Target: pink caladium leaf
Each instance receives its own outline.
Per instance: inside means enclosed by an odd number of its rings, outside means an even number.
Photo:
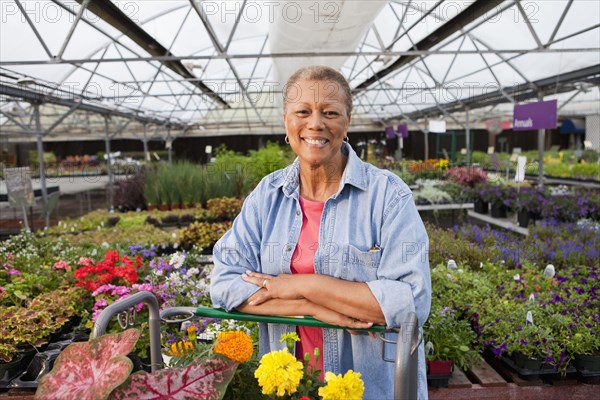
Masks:
[[[133,368],[133,363],[125,356],[133,350],[140,335],[138,329],[131,329],[118,333],[105,335],[87,342],[80,342],[69,345],[58,357],[51,372],[42,378],[35,395],[35,399],[44,400],[74,399],[87,400],[106,399],[111,392],[128,378]]]
[[[141,399],[146,400],[163,400],[212,399],[216,400],[221,399],[233,375],[238,364],[225,358],[212,358],[208,359],[195,360],[187,366],[182,368],[174,368],[159,370],[152,373],[140,372],[132,374],[129,380],[114,391],[109,400]]]

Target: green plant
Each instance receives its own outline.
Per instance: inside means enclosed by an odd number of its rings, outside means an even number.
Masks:
[[[210,223],[204,222],[197,222],[182,230],[181,237],[181,243],[184,248],[189,249],[195,246],[204,249],[211,249],[216,242],[231,226],[231,221],[225,221],[223,222]]]
[[[459,319],[455,310],[451,307],[443,306],[438,302],[434,302],[430,315],[424,327],[424,340],[426,344],[426,356],[427,360],[452,360],[453,364],[462,370],[468,370],[473,364],[481,359],[480,353],[481,349],[477,341],[477,334],[472,330],[468,321],[464,319]]]
[[[440,182],[435,180],[417,180],[417,182],[421,187],[418,191],[414,192],[414,200],[416,204],[446,204],[452,202],[452,196],[446,192],[438,188]]]
[[[590,317],[583,317],[574,327],[569,333],[568,337],[566,339],[566,347],[571,355],[600,355],[600,325]]]
[[[242,204],[242,200],[235,198],[222,197],[220,198],[215,198],[207,200],[207,209],[214,217],[218,219],[222,219],[233,220],[238,215],[241,210]]]
[[[76,315],[77,305],[82,294],[78,288],[60,288],[55,291],[40,295],[32,300],[27,307],[14,306],[6,307],[0,307],[0,361],[8,362],[14,358],[16,354],[24,350],[28,347],[38,347],[48,342],[48,336],[56,331],[67,322],[70,317]]]

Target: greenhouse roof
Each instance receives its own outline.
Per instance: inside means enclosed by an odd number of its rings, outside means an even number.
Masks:
[[[478,0],[474,1],[379,1],[336,0],[210,1],[2,0],[0,34],[0,139],[13,142],[34,140],[38,130],[46,140],[82,140],[109,137],[164,139],[178,137],[253,134],[282,134],[281,90],[291,72],[304,65],[325,64],[340,70],[348,78],[354,93],[354,107],[351,131],[375,131],[405,121],[411,129],[427,130],[427,119],[445,119],[451,129],[463,129],[468,109],[470,127],[483,127],[487,121],[512,119],[513,104],[542,98],[558,100],[559,118],[571,118],[600,113],[600,2],[587,0],[525,1]]]

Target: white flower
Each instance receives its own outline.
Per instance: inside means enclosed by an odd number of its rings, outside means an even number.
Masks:
[[[513,276],[513,279],[516,281],[520,281],[520,274],[517,274]]]
[[[154,275],[158,276],[162,276],[163,274],[163,270],[153,270]]]
[[[187,271],[187,275],[188,277],[192,277],[198,274],[199,273],[199,269],[195,267],[192,268],[191,268]]]
[[[109,248],[109,243],[107,242],[102,242],[101,247],[104,248]]]
[[[169,263],[170,265],[174,266],[175,269],[180,269],[183,264],[186,258],[185,254],[180,254],[178,251],[171,256]]]

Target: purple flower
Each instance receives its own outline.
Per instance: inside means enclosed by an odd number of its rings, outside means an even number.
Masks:
[[[507,344],[505,343],[504,343],[500,346],[492,349],[492,350],[495,355],[498,356],[502,355],[503,351],[507,348]]]

